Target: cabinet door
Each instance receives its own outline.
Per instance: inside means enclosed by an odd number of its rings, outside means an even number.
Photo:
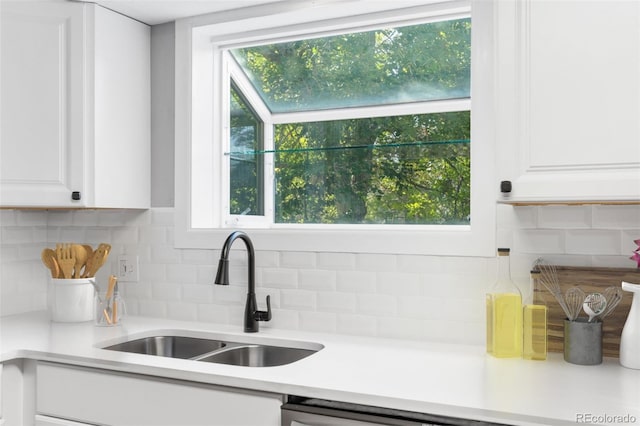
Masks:
[[[513,181],[513,198],[535,200],[640,201],[640,77],[640,2],[620,0],[582,2],[568,1],[524,0],[520,2],[498,2],[497,40],[499,45],[498,99],[501,179]]]
[[[81,423],[70,421],[69,420],[39,415],[35,415],[35,426],[95,426],[87,423]]]
[[[231,425],[262,426],[280,426],[280,408],[282,404],[282,397],[278,395],[162,378],[46,363],[38,363],[37,370],[36,413],[41,415],[103,425],[134,426],[146,425],[163,426]]]
[[[3,1],[1,17],[1,94],[0,201],[3,206],[77,206],[83,203],[72,200],[72,191],[83,192],[83,101],[82,97],[83,67],[83,9],[81,5],[69,3],[59,3]]]

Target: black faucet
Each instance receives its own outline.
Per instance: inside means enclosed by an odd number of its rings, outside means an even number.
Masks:
[[[248,254],[248,289],[244,315],[244,332],[258,332],[259,328],[258,321],[270,321],[272,316],[271,312],[270,295],[266,296],[267,311],[258,311],[255,291],[255,254],[253,245],[250,238],[245,232],[239,231],[235,231],[228,236],[223,246],[221,255],[215,280],[215,284],[224,285],[229,285],[229,259],[228,259],[231,247],[234,241],[239,238],[243,240],[246,246]]]

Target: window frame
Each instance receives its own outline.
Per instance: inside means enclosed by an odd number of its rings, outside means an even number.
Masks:
[[[495,196],[492,190],[495,166],[493,140],[492,69],[491,2],[451,1],[382,11],[357,12],[358,7],[347,13],[338,5],[301,6],[272,10],[270,18],[257,20],[266,10],[258,7],[228,14],[190,18],[176,22],[176,204],[175,245],[180,248],[217,248],[232,229],[244,229],[250,232],[256,246],[263,250],[478,256],[493,257],[495,244]],[[472,122],[471,167],[471,205],[472,223],[468,225],[376,225],[276,224],[259,217],[242,216],[225,223],[224,200],[228,200],[228,181],[222,159],[211,141],[224,141],[223,151],[228,146],[229,126],[223,119],[228,112],[229,80],[221,77],[229,75],[233,60],[222,60],[226,49],[240,43],[298,37],[302,34],[331,34],[349,28],[359,29],[374,28],[387,21],[404,25],[445,14],[457,17],[465,13],[472,16],[472,35],[471,118]],[[278,114],[278,122],[296,117],[311,121],[313,112]],[[272,123],[266,120],[265,150],[273,146]],[[265,182],[273,182],[273,164],[265,164]],[[460,100],[439,101],[446,107],[460,110]],[[273,215],[273,197],[265,197],[272,201],[265,206],[265,215]],[[425,114],[424,105],[416,104],[405,108]],[[234,80],[246,96],[251,89],[238,80]],[[194,221],[215,226],[210,228],[191,227]],[[377,107],[358,108],[366,115]],[[312,14],[308,7],[316,7]],[[282,22],[296,22],[286,26]]]

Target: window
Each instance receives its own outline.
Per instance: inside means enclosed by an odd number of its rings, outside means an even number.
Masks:
[[[229,195],[229,215],[265,215],[266,223],[385,224],[468,224],[470,212],[470,90],[471,22],[469,18],[444,18],[415,25],[390,27],[318,37],[313,35],[296,40],[229,49],[230,108]],[[265,139],[264,134],[256,135],[259,121],[269,127],[273,140],[267,151],[257,141]],[[262,177],[266,156],[272,156],[274,182],[267,185]],[[273,211],[264,212],[265,197],[273,197]],[[242,81],[256,96],[241,93],[237,81]],[[266,111],[261,119],[248,110]],[[253,142],[253,149],[247,149],[247,137]],[[261,105],[252,107],[250,98]],[[256,122],[247,127],[247,119]]]
[[[335,251],[335,237],[345,237],[351,243],[340,248],[347,251],[440,254],[479,254],[478,247],[487,247],[485,255],[493,255],[493,205],[486,196],[490,174],[473,173],[490,165],[490,109],[471,112],[472,106],[481,104],[484,89],[471,91],[481,72],[472,73],[471,12],[469,5],[453,2],[364,14],[354,12],[348,17],[334,5],[321,6],[317,17],[297,11],[277,12],[271,27],[238,31],[232,20],[213,24],[187,20],[176,25],[177,40],[183,39],[193,71],[184,79],[189,114],[183,116],[189,150],[177,153],[176,166],[186,171],[187,180],[177,174],[177,186],[183,181],[187,190],[184,201],[176,200],[179,217],[176,236],[178,246],[218,247],[205,239],[237,227],[248,228],[275,249]],[[306,25],[282,25],[283,20],[291,21],[291,14]],[[472,248],[457,247],[469,240]],[[474,43],[483,39],[475,34]]]

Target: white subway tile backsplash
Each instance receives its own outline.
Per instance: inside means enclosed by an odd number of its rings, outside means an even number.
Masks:
[[[422,286],[420,276],[420,274],[399,272],[377,272],[376,286],[377,292],[381,294],[400,295],[420,295],[422,291]]]
[[[537,207],[529,206],[518,206],[511,208],[511,206],[501,205],[498,211],[499,215],[498,218],[498,228],[523,229],[534,229],[538,227],[538,213],[539,211]],[[509,219],[509,223],[505,221]]]
[[[99,226],[106,226],[111,227],[124,226],[130,218],[124,211],[118,210],[107,210],[103,211],[97,211],[97,216],[98,220],[97,223]]]
[[[571,230],[566,232],[566,252],[571,254],[592,255],[602,254],[607,255],[612,255],[621,254],[622,235],[620,230]]]
[[[367,271],[344,271],[338,270],[336,273],[336,289],[341,292],[374,292],[376,287],[376,273]]]
[[[216,304],[201,304],[203,303],[197,305],[197,319],[198,321],[214,323],[229,324],[231,319],[228,307]]]
[[[212,290],[213,294],[213,299],[214,303],[221,304],[241,305],[244,306],[245,298],[247,291],[246,287],[235,286],[229,285],[230,286],[217,285],[213,284]]]
[[[298,268],[311,269],[315,268],[316,264],[316,254],[311,252],[282,252],[280,255],[280,265],[284,268]]]
[[[301,319],[300,320],[301,313],[306,311],[289,310],[279,309],[275,309],[273,312],[273,317],[271,321],[261,323],[260,326],[262,328],[275,328],[295,330],[300,329],[300,325]],[[242,313],[237,314],[241,315],[236,318],[241,318]],[[234,312],[233,315],[237,315]],[[240,325],[240,322],[237,323]]]
[[[422,273],[426,271],[437,272],[441,272],[443,268],[442,258],[437,256],[404,255],[396,257],[397,271],[412,273]]]
[[[167,228],[154,226],[155,227],[141,227],[139,230],[139,243],[143,244],[164,245],[168,245],[168,232]],[[185,250],[187,253],[193,250]]]
[[[2,261],[2,265],[9,264],[16,261],[20,259],[20,248],[18,245],[14,246],[10,246],[2,246],[0,250],[0,260]],[[1,273],[1,268],[0,271]]]
[[[313,290],[332,291],[336,289],[336,271],[320,270],[314,270],[300,269],[298,272],[298,287],[301,289]]]
[[[284,309],[309,310],[315,310],[317,305],[317,297],[316,292],[304,290],[289,290],[281,294],[280,307]]]
[[[60,227],[57,238],[54,242],[60,242],[64,243],[75,242],[82,242],[87,243],[88,240],[91,240],[86,236],[89,234],[90,230],[80,227]],[[106,234],[108,237],[99,242],[111,241],[111,233],[107,230]],[[88,243],[96,246],[98,242],[94,243]]]
[[[367,254],[357,254],[355,267],[357,270],[376,271],[397,271],[397,255],[375,254]]]
[[[373,315],[395,314],[397,311],[397,298],[393,296],[382,294],[358,294],[356,297],[356,309],[358,313]]]
[[[196,279],[198,283],[203,283],[213,285],[215,277],[217,270],[217,266],[209,265],[199,265],[197,268],[197,277]]]
[[[170,317],[178,320],[195,321],[198,319],[198,315],[197,304],[193,303],[175,302],[167,302],[167,312]]]
[[[261,268],[276,268],[280,266],[280,253],[271,251],[272,252],[266,251],[257,251],[255,257],[256,267]]]
[[[215,253],[211,250],[197,249],[183,249],[182,252],[181,261],[184,263],[194,265],[216,265],[217,268],[217,264],[219,257],[219,253]]]
[[[71,212],[65,212],[71,216],[72,226],[85,227],[93,227],[98,226],[98,210],[76,210]]]
[[[615,206],[599,205],[593,207],[593,225],[597,228],[618,229],[631,228],[640,229],[640,205],[629,205]]]
[[[3,239],[3,243],[6,243],[15,245],[30,244],[34,242],[34,232],[33,228],[29,227],[3,227],[2,237]]]
[[[564,234],[562,231],[541,229],[536,229],[532,230],[523,230],[517,233],[514,238],[514,247],[511,249],[516,252],[527,253],[547,253],[556,254],[565,252]]]
[[[592,206],[548,206],[538,210],[538,227],[549,229],[586,229],[591,228],[592,218]]]
[[[157,300],[138,300],[138,315],[144,316],[155,317],[167,317],[168,311],[167,301]]]
[[[8,210],[0,209],[0,224],[2,228],[12,226],[16,226],[17,224],[17,217],[19,212],[15,210]]]
[[[18,226],[41,226],[46,223],[47,217],[47,213],[42,211],[23,211],[16,217]]]
[[[356,296],[354,293],[334,292],[318,292],[317,297],[317,307],[318,311],[329,312],[340,312],[345,313],[350,312],[352,313],[356,311]]]
[[[155,263],[166,263],[164,264],[180,263],[182,256],[182,251],[171,246],[151,246],[151,257]]]
[[[342,334],[375,337],[377,334],[377,322],[375,316],[371,316],[352,314],[338,314],[336,320],[336,331]]]
[[[114,245],[136,244],[139,243],[138,227],[113,227],[111,235],[112,235],[111,244]]]
[[[197,282],[197,273],[198,271],[196,267],[192,265],[182,264],[170,264],[166,266],[166,280],[170,282],[174,282],[182,284],[189,284]]]
[[[152,226],[156,226],[173,227],[174,223],[174,208],[154,208],[145,213],[145,219],[149,221]]]
[[[495,257],[480,258],[354,253],[281,252],[258,250],[256,254],[256,292],[260,309],[265,309],[265,295],[271,295],[274,318],[260,327],[296,329],[354,335],[415,339],[429,339],[458,343],[482,343],[484,338],[484,294],[495,279]],[[121,290],[130,314],[237,325],[241,329],[247,286],[247,254],[243,247],[235,247],[231,254],[230,286],[213,285],[220,250],[189,250],[173,248],[174,208],[155,208],[148,211],[109,211],[85,210],[63,211],[0,211],[0,314],[5,315],[46,308],[47,270],[40,264],[40,253],[43,247],[69,241],[97,244],[103,242],[113,244],[112,255],[98,275],[98,285],[105,287],[109,273],[117,272],[117,254],[138,254],[140,262],[140,283],[122,282]],[[512,248],[511,270],[514,281],[523,289],[527,289],[530,268],[537,256],[561,265],[635,267],[629,257],[634,249],[633,239],[640,238],[640,206],[582,206],[516,207],[499,205],[497,231],[500,243]]]
[[[415,319],[438,319],[431,307],[434,302],[440,302],[440,300],[426,297],[404,296],[399,296],[397,299],[398,312],[404,317]]]
[[[165,282],[167,277],[166,271],[167,265],[160,263],[146,263],[142,257],[139,262],[139,272],[141,279],[144,282],[150,283],[161,282]]]
[[[86,234],[84,239],[76,239],[70,241],[84,241],[84,243],[89,244],[95,247],[96,246],[101,243],[111,243],[112,240],[111,231],[109,228],[86,228]]]
[[[262,270],[262,285],[269,287],[294,289],[298,287],[298,271],[294,269],[275,269],[270,268]]]
[[[337,328],[337,317],[335,314],[323,312],[315,312],[303,311],[299,313],[299,328],[315,332],[326,332],[328,333],[335,332]],[[284,327],[288,329],[292,327]]]
[[[377,335],[384,338],[390,338],[411,339],[416,340],[421,338],[423,334],[423,327],[422,322],[413,320],[408,318],[394,317],[377,317]]]
[[[160,300],[171,301],[180,300],[181,290],[181,285],[176,283],[152,283],[152,296],[154,300]]]
[[[320,269],[341,270],[354,270],[356,263],[356,255],[351,253],[317,253],[316,256],[317,267]]]

